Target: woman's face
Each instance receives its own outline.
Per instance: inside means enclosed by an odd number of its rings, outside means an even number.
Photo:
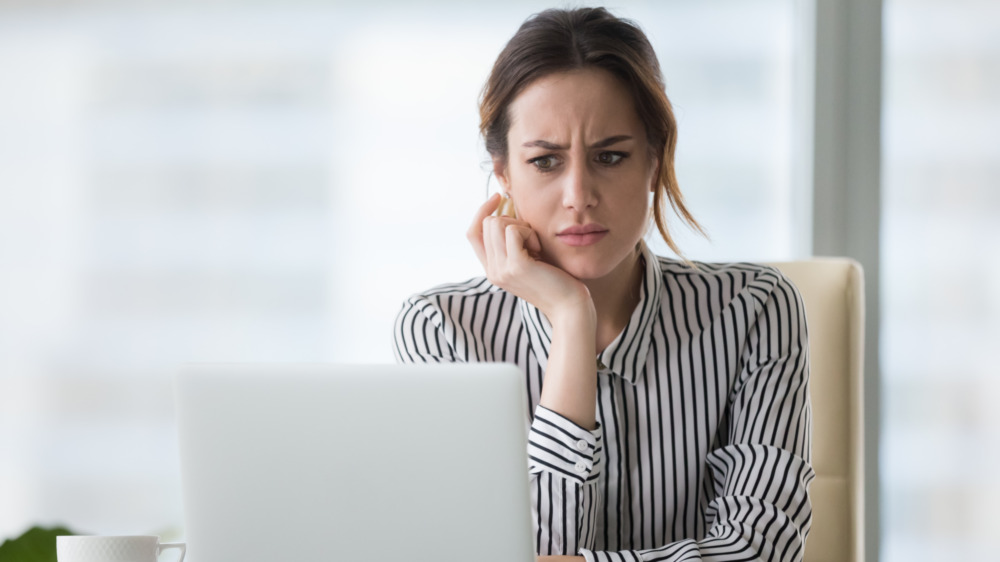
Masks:
[[[602,69],[586,69],[554,74],[536,80],[514,99],[509,109],[511,124],[508,136],[509,155],[506,163],[494,161],[494,171],[513,199],[518,218],[530,224],[540,238],[543,259],[582,280],[603,278],[616,270],[630,256],[647,228],[649,213],[649,194],[656,182],[657,160],[651,156],[644,127],[639,118],[630,94],[616,77]]]

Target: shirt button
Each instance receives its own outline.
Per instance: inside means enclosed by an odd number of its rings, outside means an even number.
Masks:
[[[606,369],[607,368],[600,359],[596,359],[596,367],[598,371],[601,371]]]
[[[581,461],[576,463],[575,468],[575,469],[578,473],[582,473],[586,472],[587,468],[586,464]]]
[[[577,450],[582,452],[587,450],[588,449],[588,445],[586,441],[581,439],[581,440],[577,441],[576,446]]]

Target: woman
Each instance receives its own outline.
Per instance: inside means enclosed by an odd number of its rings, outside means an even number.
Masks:
[[[480,208],[467,235],[486,272],[486,277],[438,287],[409,298],[396,320],[395,351],[400,362],[505,361],[524,370],[530,415],[529,450],[533,510],[539,559],[557,555],[595,560],[801,560],[812,515],[806,489],[811,480],[807,342],[802,301],[791,283],[773,268],[749,264],[697,264],[654,256],[641,239],[651,220],[675,252],[663,216],[667,201],[687,223],[699,228],[683,204],[673,170],[676,126],[652,48],[638,27],[601,9],[549,10],[527,20],[499,55],[481,99],[481,128],[495,173],[514,212],[493,216],[502,203],[497,194]]]

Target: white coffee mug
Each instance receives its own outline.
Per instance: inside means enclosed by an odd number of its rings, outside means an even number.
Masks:
[[[187,546],[183,543],[159,543],[159,536],[57,536],[57,562],[156,562],[159,555],[164,549],[175,548],[180,550],[181,556],[178,562],[183,561]]]

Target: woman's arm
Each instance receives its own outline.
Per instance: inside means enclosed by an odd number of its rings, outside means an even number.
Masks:
[[[552,341],[539,403],[543,406],[566,417],[585,429],[592,430],[596,428],[596,359],[595,341],[596,321],[593,315],[584,310],[567,309],[561,316],[549,317],[552,328]]]
[[[594,528],[600,497],[597,486],[603,452],[600,428],[590,431],[540,404],[535,410],[528,437],[529,475],[533,522],[536,532],[535,541],[540,553],[576,553],[582,546],[593,546]],[[439,295],[416,295],[406,301],[396,318],[393,341],[393,346],[397,361],[402,363],[475,361],[484,359],[473,354],[468,355],[462,351],[475,350],[477,346],[455,345],[459,334],[468,333],[467,328],[448,315]]]
[[[536,258],[541,249],[537,235],[527,223],[508,217],[490,217],[500,203],[499,195],[494,195],[478,211],[467,235],[491,282],[533,305],[545,315],[553,330],[540,398],[530,428],[528,449],[532,507],[538,554],[576,554],[581,548],[593,546],[598,512],[602,501],[598,486],[603,454],[601,432],[596,420],[596,310],[587,287],[566,272]]]
[[[588,289],[584,284],[567,273],[535,257],[541,248],[536,234],[526,222],[509,217],[491,217],[500,204],[500,194],[494,194],[477,212],[467,236],[483,266],[490,282],[534,305],[547,317],[552,327],[552,345],[550,349],[540,404],[590,431],[596,427],[596,311]]]
[[[468,235],[492,282],[534,304],[549,318],[553,328],[542,395],[534,412],[528,438],[529,476],[535,540],[539,554],[576,554],[581,548],[593,546],[598,512],[602,501],[598,488],[603,453],[602,432],[596,421],[595,315],[589,293],[584,285],[564,272],[534,259],[529,252],[538,252],[537,239],[527,225],[508,219],[487,218],[499,201],[494,197],[481,208]],[[463,287],[454,294],[430,293],[409,298],[397,316],[394,329],[393,346],[397,361],[403,363],[481,361],[487,359],[476,353],[480,346],[468,344],[473,331],[463,324],[461,315],[452,316],[451,296],[461,297],[469,291],[488,290],[484,287]]]

